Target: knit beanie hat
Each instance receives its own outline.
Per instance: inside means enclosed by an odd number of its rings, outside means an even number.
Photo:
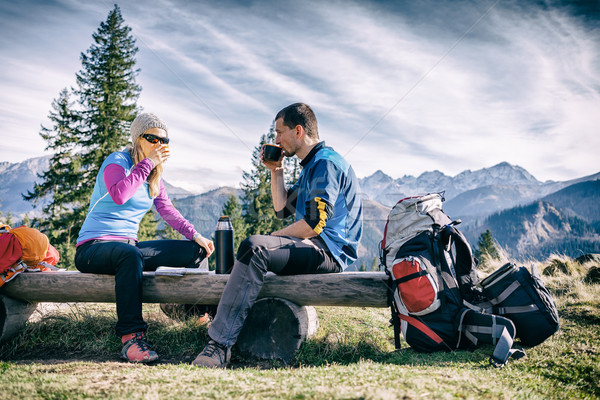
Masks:
[[[168,133],[168,129],[166,123],[154,114],[150,113],[142,113],[137,116],[132,123],[130,129],[132,143],[134,143],[143,133],[152,128],[159,128],[164,130]]]

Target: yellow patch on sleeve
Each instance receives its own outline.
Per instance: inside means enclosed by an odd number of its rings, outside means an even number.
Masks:
[[[315,227],[313,230],[317,233],[317,235],[321,234],[326,224],[327,216],[326,212],[325,211],[326,204],[322,200],[320,197],[315,197],[315,199],[314,199],[317,203],[317,208],[319,211],[319,222]]]

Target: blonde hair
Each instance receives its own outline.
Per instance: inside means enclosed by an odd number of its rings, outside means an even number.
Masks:
[[[147,180],[149,187],[149,193],[151,198],[155,198],[159,195],[160,191],[160,181],[163,171],[163,164],[158,164],[160,165],[154,167],[148,177]],[[132,146],[128,146],[129,152],[135,166],[136,165],[145,158],[144,157],[139,141],[141,138],[139,136]]]

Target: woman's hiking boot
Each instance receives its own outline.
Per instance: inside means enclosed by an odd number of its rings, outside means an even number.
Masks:
[[[123,346],[121,353],[121,357],[129,362],[140,363],[149,363],[158,359],[158,355],[155,351],[151,350],[152,346],[146,342],[146,340],[144,332],[136,332],[131,334],[123,335],[121,338]]]
[[[231,351],[229,347],[219,344],[211,339],[208,344],[204,348],[201,352],[191,364],[200,367],[217,368],[225,368],[229,361],[231,357]]]

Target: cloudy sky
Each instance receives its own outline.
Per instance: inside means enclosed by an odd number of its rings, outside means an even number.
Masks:
[[[524,1],[490,0],[464,1],[237,1],[127,0],[118,3],[126,24],[132,28],[139,50],[136,60],[141,71],[136,81],[144,88],[137,104],[163,117],[170,127],[172,157],[167,164],[165,180],[198,193],[222,185],[238,186],[243,171],[250,169],[251,152],[279,109],[298,100],[310,104],[318,116],[321,138],[349,160],[360,178],[380,170],[395,178],[437,169],[449,175],[489,167],[503,161],[523,167],[540,180],[566,180],[600,172],[600,1]],[[75,85],[75,73],[81,69],[80,54],[90,48],[93,34],[115,4],[106,0],[0,0],[0,161],[18,162],[46,154],[39,131],[61,89]]]

